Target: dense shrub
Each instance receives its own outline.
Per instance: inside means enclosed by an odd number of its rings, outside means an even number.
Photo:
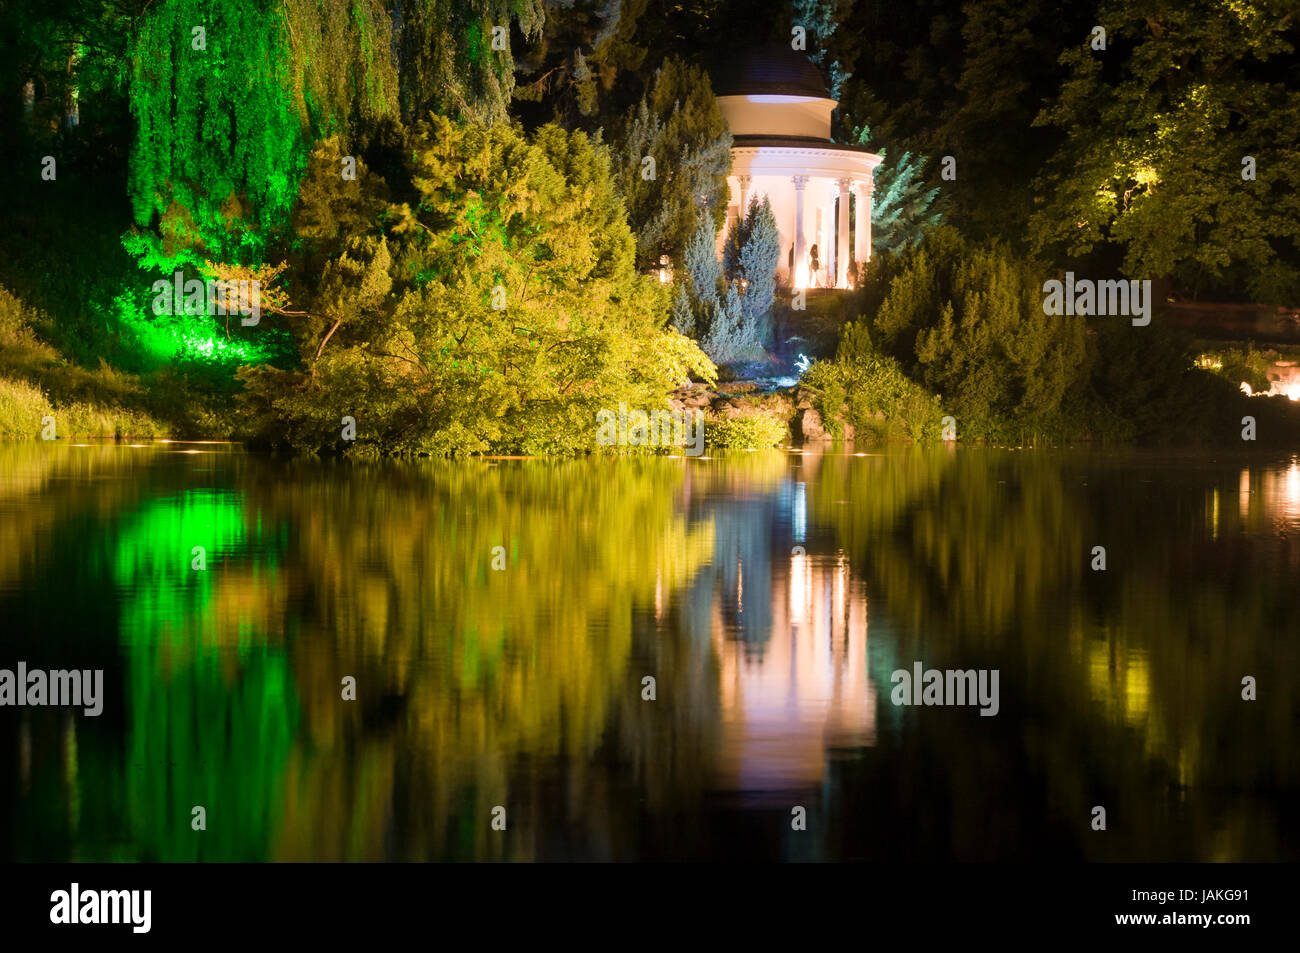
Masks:
[[[677,291],[673,309],[673,324],[680,329],[694,328],[705,353],[718,364],[761,359],[765,349],[773,344],[773,305],[775,298],[775,271],[779,256],[779,236],[767,198],[751,201],[747,214],[735,222],[725,241],[722,262],[717,259],[713,222],[703,215],[686,248],[684,259],[686,274]]]
[[[913,440],[933,439],[939,436],[943,414],[937,399],[908,378],[893,359],[876,351],[871,342],[869,330],[865,322],[850,322],[845,328],[834,360],[814,362],[803,378],[803,384],[814,392],[814,403],[833,436],[844,437],[843,422],[855,427],[855,437],[871,439],[909,438]]]
[[[1262,352],[1251,341],[1242,347],[1218,346],[1206,347],[1199,352],[1196,363],[1200,367],[1236,384],[1248,383],[1254,392],[1268,391],[1271,386],[1267,374],[1273,362],[1279,356],[1277,351]]]
[[[636,237],[637,264],[642,270],[657,266],[662,254],[681,266],[685,248],[694,234],[701,205],[714,235],[725,219],[732,138],[718,105],[706,71],[671,55],[663,61],[640,102],[629,111],[617,135],[617,164],[615,172],[620,193],[626,201],[629,222]],[[654,159],[654,175],[646,175],[645,158]]]
[[[1042,272],[1032,263],[1020,261],[999,244],[970,244],[949,226],[932,232],[919,247],[897,258],[886,258],[869,283],[867,297],[872,335],[884,353],[895,358],[907,374],[928,392],[936,392],[957,420],[961,435],[1019,441],[1054,425],[1063,397],[1084,364],[1085,319],[1073,316],[1047,317],[1042,310]]]
[[[40,434],[43,418],[53,413],[53,407],[39,388],[24,382],[0,376],[0,438],[37,438]]]
[[[788,434],[787,425],[767,409],[753,408],[729,418],[720,416],[710,416],[705,423],[705,440],[707,445],[720,448],[743,449],[764,449],[778,446],[787,440]]]

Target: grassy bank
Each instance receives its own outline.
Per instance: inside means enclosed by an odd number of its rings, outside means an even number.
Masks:
[[[22,303],[5,289],[0,287],[0,437],[34,439],[52,431],[56,438],[88,437],[153,438],[168,436],[172,430],[144,408],[149,400],[138,378],[112,368],[103,361],[93,371],[67,360],[53,346],[40,339],[34,328],[40,318],[24,307]]]

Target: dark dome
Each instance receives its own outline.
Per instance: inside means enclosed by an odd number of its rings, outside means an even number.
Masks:
[[[713,70],[714,91],[716,95],[788,95],[830,98],[820,70],[803,53],[792,50],[788,43],[777,43],[749,48],[739,53],[732,59]]]

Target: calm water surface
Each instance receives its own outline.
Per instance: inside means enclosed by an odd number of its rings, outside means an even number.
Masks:
[[[269,459],[215,445],[79,446],[0,444],[0,668],[103,668],[106,698],[99,718],[55,708],[0,707],[0,854],[19,860],[943,859],[1300,860],[1297,674],[1300,670],[1300,457],[909,449],[866,455],[769,452],[705,459],[339,463]],[[890,674],[918,660],[928,668],[998,669],[1001,711],[892,705]],[[1092,806],[1106,806],[1107,831],[1091,831]],[[1258,701],[1241,700],[1246,675],[1258,679]],[[206,807],[207,830],[191,830],[193,806]],[[1091,570],[1093,546],[1106,547],[1106,571]],[[793,807],[807,810],[807,831],[791,830]],[[494,806],[506,808],[506,831],[490,828]],[[206,570],[192,569],[194,546],[206,549]],[[356,701],[342,699],[345,677],[355,678]]]

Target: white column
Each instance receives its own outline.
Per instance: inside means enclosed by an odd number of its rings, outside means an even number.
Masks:
[[[792,179],[795,190],[794,272],[791,277],[793,283],[801,268],[804,269],[805,280],[807,280],[806,261],[806,250],[804,234],[804,202],[805,188],[810,176],[795,175]]]
[[[838,232],[836,247],[836,256],[835,287],[842,288],[847,287],[847,276],[849,257],[849,212],[851,179],[842,177],[838,182],[839,189]]]
[[[749,192],[751,185],[752,179],[750,175],[738,175],[739,191],[739,202],[738,217],[743,220],[747,212],[749,200]]]
[[[869,262],[871,255],[871,199],[874,189],[873,179],[869,178],[857,183],[857,195],[858,199],[856,211],[855,260],[859,266]]]

